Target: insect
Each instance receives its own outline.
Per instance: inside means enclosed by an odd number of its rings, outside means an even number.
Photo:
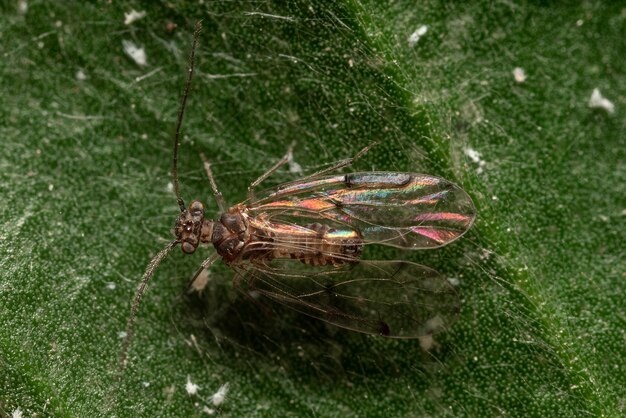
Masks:
[[[172,172],[174,188],[181,211],[175,222],[175,239],[156,255],[149,264],[133,299],[122,351],[122,366],[126,361],[137,311],[148,282],[159,264],[178,244],[185,254],[195,253],[200,244],[212,244],[216,251],[201,264],[193,279],[220,259],[234,270],[236,283],[248,292],[254,292],[308,315],[347,329],[394,338],[414,338],[430,334],[449,327],[459,313],[460,301],[450,283],[433,269],[409,261],[363,260],[361,255],[365,245],[380,244],[409,250],[441,247],[461,237],[473,224],[476,211],[471,199],[462,189],[450,182],[435,176],[398,172],[369,172],[336,174],[338,169],[348,166],[370,148],[365,149],[355,156],[316,173],[258,194],[254,191],[259,185],[289,160],[291,151],[249,186],[248,200],[228,208],[216,184],[210,165],[203,155],[204,164],[221,216],[216,220],[207,218],[204,205],[196,199],[186,207],[180,193],[177,171],[177,157],[181,127],[194,69],[194,56],[200,29],[198,25],[194,34],[188,77],[183,93],[174,138]]]

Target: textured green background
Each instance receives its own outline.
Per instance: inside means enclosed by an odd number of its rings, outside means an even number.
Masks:
[[[29,2],[26,14],[18,13],[15,1],[0,5],[0,212],[0,415],[22,410],[25,416],[199,416],[218,386],[230,382],[230,395],[217,414],[224,416],[295,416],[328,417],[373,416],[623,416],[626,406],[625,283],[625,108],[626,4],[591,0],[572,7],[552,2],[539,3],[478,1],[459,7],[440,2],[296,2],[288,6],[262,0],[209,2]],[[472,195],[480,212],[476,226],[466,237],[444,249],[403,255],[459,280],[464,310],[452,331],[436,338],[436,349],[426,354],[417,341],[397,342],[338,330],[274,306],[264,308],[241,299],[231,288],[229,271],[221,265],[213,269],[205,297],[185,295],[185,284],[207,251],[186,258],[177,250],[160,267],[144,300],[131,353],[132,363],[119,386],[113,376],[132,293],[149,259],[167,242],[178,207],[169,186],[170,143],[194,20],[204,18],[196,81],[188,110],[181,159],[182,191],[187,200],[201,198],[215,211],[198,154],[203,150],[215,164],[218,183],[230,204],[243,200],[247,184],[281,156],[294,138],[298,143],[294,158],[307,172],[351,155],[374,140],[380,143],[354,168],[424,172],[444,176],[460,184]],[[587,108],[588,99],[596,86],[616,105],[615,114]],[[122,40],[131,40],[146,49],[148,65],[142,68],[123,54]],[[149,12],[145,18],[126,27],[123,14],[133,8]],[[424,23],[429,31],[411,48],[407,37]],[[403,257],[399,252],[370,248],[365,257]],[[515,83],[511,70],[519,66],[527,72],[526,83]],[[188,378],[200,386],[199,396],[188,396],[184,387]],[[482,168],[465,154],[465,148],[481,153]],[[294,178],[286,169],[272,179],[273,184]],[[169,19],[179,25],[172,34],[164,30]]]

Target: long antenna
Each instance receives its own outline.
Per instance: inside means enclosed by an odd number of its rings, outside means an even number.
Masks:
[[[140,283],[138,286],[133,299],[122,344],[122,348],[120,356],[119,368],[120,376],[127,363],[128,359],[128,352],[133,336],[136,317],[142,297],[146,290],[149,281],[153,275],[156,269],[163,260],[179,242],[178,240],[172,241],[153,258],[148,265]],[[173,149],[172,174],[175,192],[181,212],[185,211],[185,205],[181,196],[177,169],[178,151],[180,140],[180,134],[187,100],[191,86],[194,71],[195,57],[195,52],[202,27],[201,21],[198,21],[195,26],[192,48],[189,59],[188,77],[184,87],[182,98],[178,113]]]
[[[181,212],[185,211],[185,205],[181,195],[178,177],[177,165],[179,144],[180,142],[180,135],[184,114],[194,72],[195,51],[202,27],[202,22],[198,21],[195,26],[192,48],[189,59],[188,77],[184,87],[183,94],[178,113],[177,122],[174,140],[173,149],[172,173],[174,188],[177,199]]]
[[[128,351],[133,335],[133,330],[136,320],[136,316],[142,297],[145,292],[147,285],[155,270],[161,262],[178,243],[179,241],[175,240],[171,242],[152,259],[148,265],[140,283],[136,291],[131,307],[130,314],[127,321],[127,325],[122,344],[122,350],[120,355],[119,370],[121,372],[123,371],[127,363],[128,357]]]

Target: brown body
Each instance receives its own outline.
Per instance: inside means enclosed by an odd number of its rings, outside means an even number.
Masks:
[[[178,220],[176,230],[178,236],[182,243],[183,252],[192,253],[200,242],[212,243],[219,254],[228,265],[245,261],[269,261],[273,259],[297,259],[308,265],[337,265],[355,262],[360,258],[363,244],[363,240],[358,232],[350,229],[340,230],[318,223],[302,226],[284,223],[275,223],[268,220],[250,216],[243,205],[234,206],[226,213],[222,214],[219,221],[203,220],[204,209],[200,202],[194,201]]]
[[[315,223],[302,226],[283,223],[275,223],[268,220],[252,217],[246,213],[245,207],[235,206],[229,212],[222,215],[219,222],[214,222],[211,240],[217,251],[227,264],[236,263],[244,260],[255,261],[265,261],[284,258],[297,259],[308,265],[336,265],[357,261],[361,253],[363,241],[357,232],[351,230],[345,231],[339,231],[326,225]]]

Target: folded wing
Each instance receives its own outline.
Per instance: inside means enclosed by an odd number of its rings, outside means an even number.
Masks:
[[[408,249],[434,248],[448,244],[463,235],[472,226],[476,211],[471,199],[461,188],[442,178],[420,174],[392,172],[363,172],[321,177],[283,184],[276,189],[268,191],[258,199],[247,203],[247,209],[254,216],[264,215],[270,218],[303,225],[307,217],[320,223],[320,219],[347,226],[359,231],[366,243],[376,243]]]

